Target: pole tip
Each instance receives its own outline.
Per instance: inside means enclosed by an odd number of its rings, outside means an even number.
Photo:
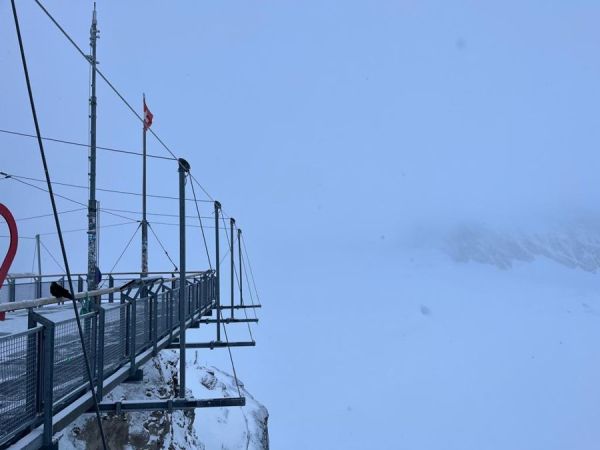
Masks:
[[[179,158],[178,161],[179,165],[179,169],[185,172],[189,172],[190,168],[190,164],[184,159],[183,158]]]

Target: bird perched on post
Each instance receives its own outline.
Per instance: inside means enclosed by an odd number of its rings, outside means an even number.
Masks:
[[[73,300],[74,298],[72,294],[66,289],[57,283],[53,281],[50,287],[50,292],[54,297],[59,298],[65,298]]]

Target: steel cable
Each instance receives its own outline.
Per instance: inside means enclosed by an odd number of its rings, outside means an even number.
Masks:
[[[16,7],[15,0],[11,0],[12,8],[23,68],[27,87],[30,105],[37,136],[38,144],[46,178],[49,193],[62,252],[64,265],[68,280],[70,292],[74,292],[74,288],[67,257],[66,250],[61,230],[58,212],[53,193],[49,172],[42,141],[33,94],[30,81],[24,49]],[[78,329],[82,351],[84,357],[88,380],[102,442],[104,449],[108,449],[104,432],[91,370],[79,314],[77,307],[76,301],[73,297],[72,303]]]

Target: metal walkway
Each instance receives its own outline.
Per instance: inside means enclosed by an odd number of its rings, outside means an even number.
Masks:
[[[13,448],[39,448],[51,441],[53,435],[92,407],[92,400],[87,381],[79,337],[74,318],[55,322],[43,314],[47,309],[29,307],[29,327],[27,331],[0,337],[0,448],[4,448],[20,439]],[[78,294],[79,298],[101,298],[99,306],[89,301],[91,310],[81,316],[85,340],[99,400],[122,381],[139,377],[139,368],[162,349],[174,346],[180,336],[179,309],[179,278],[137,278],[120,287]],[[184,296],[185,328],[196,325],[218,307],[217,279],[214,270],[192,274],[187,277]],[[155,409],[243,405],[243,399],[229,399],[208,400],[178,399],[181,404],[151,405]],[[144,409],[144,404],[132,405],[104,404],[102,410]],[[36,305],[58,302],[54,297],[29,302]],[[18,303],[0,304],[0,310],[25,305]],[[120,298],[114,303],[115,293]]]

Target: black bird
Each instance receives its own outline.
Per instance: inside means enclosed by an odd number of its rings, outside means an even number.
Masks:
[[[59,298],[65,298],[73,300],[73,297],[71,293],[66,289],[57,283],[53,281],[50,287],[50,292],[54,297]]]

